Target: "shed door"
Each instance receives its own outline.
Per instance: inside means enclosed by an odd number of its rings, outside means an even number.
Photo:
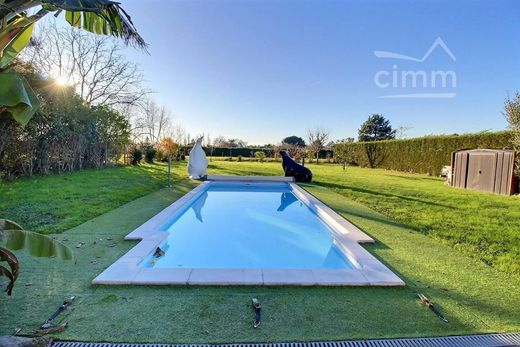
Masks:
[[[456,187],[462,188],[466,188],[466,174],[467,168],[468,152],[456,152],[453,159],[454,163],[452,169],[453,174],[452,181],[452,185]]]
[[[489,192],[494,192],[496,169],[496,153],[490,153],[481,152],[477,153],[470,153],[468,163],[468,167],[467,188]]]

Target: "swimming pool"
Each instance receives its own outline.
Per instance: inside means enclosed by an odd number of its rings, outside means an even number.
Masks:
[[[139,284],[282,285],[404,285],[402,281],[386,267],[357,243],[364,242],[374,242],[371,238],[294,183],[254,181],[250,182],[234,181],[221,182],[212,181],[203,183],[128,235],[125,239],[137,239],[141,242],[95,279],[94,284]],[[164,253],[154,254],[158,247]]]

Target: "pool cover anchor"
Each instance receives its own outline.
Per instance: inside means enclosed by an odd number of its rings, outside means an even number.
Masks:
[[[420,293],[417,294],[417,295],[421,301],[421,303],[427,306],[430,310],[436,314],[438,318],[440,318],[443,322],[448,323],[448,321],[447,319],[439,309],[431,302],[429,298],[428,298],[424,295]]]
[[[256,328],[260,325],[261,317],[261,307],[260,303],[257,298],[253,298],[252,301],[252,307],[254,308],[255,312],[255,320],[253,326],[255,328]]]
[[[48,317],[47,321],[43,324],[41,325],[40,329],[45,330],[53,328],[52,322],[59,314],[65,310],[70,306],[71,306],[75,298],[75,296],[71,296],[71,297],[65,300],[62,305],[60,305],[56,311]]]

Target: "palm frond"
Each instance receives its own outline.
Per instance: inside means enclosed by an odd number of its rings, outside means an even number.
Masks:
[[[125,43],[141,48],[146,49],[147,45],[143,38],[138,33],[128,13],[122,8],[118,2],[107,0],[43,0],[42,2],[45,9],[53,11],[58,10],[62,10],[66,11],[65,16],[70,25],[98,34],[111,35],[122,39]]]

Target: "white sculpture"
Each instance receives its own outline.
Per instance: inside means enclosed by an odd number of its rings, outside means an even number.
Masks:
[[[201,179],[205,177],[207,173],[206,172],[207,167],[208,163],[205,153],[202,147],[202,142],[203,136],[196,140],[196,142],[189,154],[188,169],[188,173],[190,178],[195,179]]]

